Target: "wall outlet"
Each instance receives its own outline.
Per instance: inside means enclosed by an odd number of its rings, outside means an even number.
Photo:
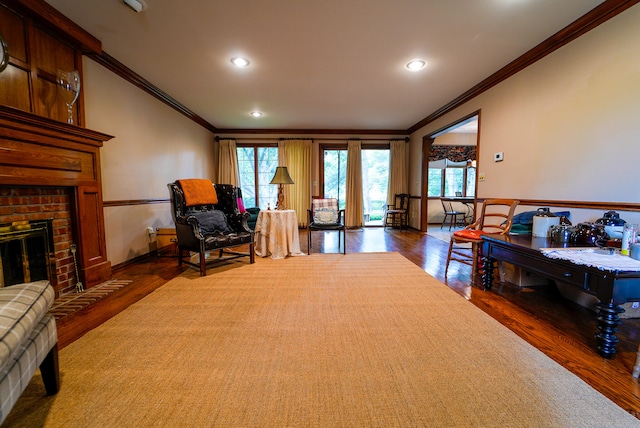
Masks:
[[[496,152],[498,153],[494,153],[494,162],[500,162],[504,160],[504,153],[502,152]]]
[[[485,173],[483,172],[479,173],[478,174],[478,181],[483,182],[485,181]]]

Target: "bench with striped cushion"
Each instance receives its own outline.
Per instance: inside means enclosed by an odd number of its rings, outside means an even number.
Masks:
[[[59,380],[57,360],[57,331],[54,317],[47,314],[54,301],[55,293],[48,281],[38,281],[30,283],[18,284],[0,289],[0,423],[2,423],[38,368],[40,366],[47,394],[55,394],[59,386]]]

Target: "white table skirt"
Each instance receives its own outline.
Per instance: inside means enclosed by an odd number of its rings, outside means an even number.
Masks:
[[[299,237],[297,218],[295,210],[261,210],[258,215],[255,230],[255,251],[258,256],[266,257],[270,255],[272,259],[280,259],[290,256],[300,256],[305,254],[301,252]]]

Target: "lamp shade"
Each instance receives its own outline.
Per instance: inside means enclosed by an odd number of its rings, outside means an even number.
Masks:
[[[287,167],[282,167],[280,166],[276,168],[276,171],[270,183],[271,184],[294,184],[294,183],[290,176],[288,172]]]

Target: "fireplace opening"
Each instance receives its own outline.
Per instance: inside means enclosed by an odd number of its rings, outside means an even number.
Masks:
[[[54,283],[56,278],[55,271],[55,259],[53,237],[53,219],[46,220],[20,221],[0,225],[0,288],[21,283],[42,280],[48,280]]]

